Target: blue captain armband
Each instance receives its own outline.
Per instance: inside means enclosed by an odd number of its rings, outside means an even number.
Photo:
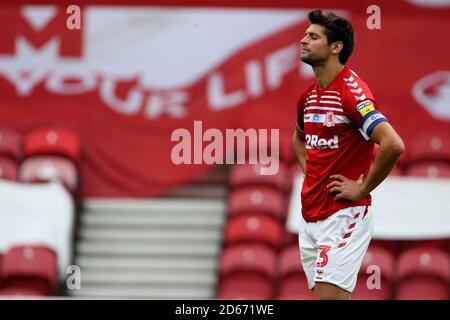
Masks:
[[[362,119],[361,125],[362,129],[362,130],[367,137],[371,137],[370,136],[373,130],[379,123],[384,122],[388,122],[387,118],[381,113],[377,110],[373,110],[366,114]]]

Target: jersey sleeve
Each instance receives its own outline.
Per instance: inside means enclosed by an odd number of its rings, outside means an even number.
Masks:
[[[367,140],[369,140],[373,130],[379,123],[388,121],[386,117],[381,112],[379,109],[371,91],[364,83],[360,83],[358,89],[347,89],[346,94],[344,108],[346,114],[349,119],[358,126],[361,133]],[[360,79],[359,82],[363,82]]]

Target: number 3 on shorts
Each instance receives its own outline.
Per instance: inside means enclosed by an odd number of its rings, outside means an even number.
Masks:
[[[328,263],[329,258],[327,254],[327,253],[331,248],[330,246],[324,245],[319,245],[319,249],[320,251],[319,255],[322,260],[317,262],[317,267],[321,268],[325,267]]]

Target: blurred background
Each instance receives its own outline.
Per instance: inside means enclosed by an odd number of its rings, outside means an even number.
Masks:
[[[387,180],[373,192],[374,237],[361,269],[353,299],[449,299],[450,253],[450,61],[449,56],[450,4],[449,0],[417,0],[377,1],[378,10],[368,1],[232,1],[184,0],[79,1],[75,3],[5,0],[0,7],[0,295],[5,299],[12,296],[41,297],[182,299],[313,299],[300,264],[297,237],[302,173],[291,146],[298,96],[314,78],[311,68],[299,62],[300,40],[308,25],[307,12],[316,8],[331,10],[351,20],[356,34],[356,48],[347,65],[368,83],[381,109],[406,143],[406,152]],[[209,145],[202,133],[211,127],[224,134],[226,129],[280,129],[280,167],[276,176],[259,175],[259,164],[207,164],[193,154]],[[175,144],[171,134],[182,127],[189,132],[192,164],[175,164],[171,156]],[[234,149],[223,145],[218,160]],[[194,131],[194,121],[201,121],[203,132]]]

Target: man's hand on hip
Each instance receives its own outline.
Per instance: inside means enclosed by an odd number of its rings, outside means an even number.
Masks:
[[[353,201],[361,199],[366,196],[363,188],[363,184],[364,174],[361,174],[357,181],[349,179],[342,175],[338,174],[334,175],[331,175],[330,178],[335,180],[327,186],[329,193],[336,194],[335,201],[342,200],[348,200]]]

